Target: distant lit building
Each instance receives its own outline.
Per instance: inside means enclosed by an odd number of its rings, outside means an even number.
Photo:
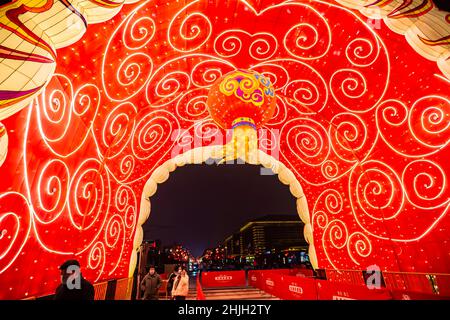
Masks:
[[[229,256],[240,255],[240,233],[234,233],[225,239],[223,246],[224,246],[226,251],[226,255]]]
[[[250,221],[240,228],[240,230],[226,238],[223,245],[226,249],[228,256],[237,255],[243,255],[263,253],[269,251],[277,251],[293,249],[307,249],[307,244],[303,236],[303,229],[304,225],[297,215],[268,215]]]

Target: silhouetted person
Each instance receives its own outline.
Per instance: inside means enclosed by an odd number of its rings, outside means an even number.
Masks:
[[[162,284],[161,277],[157,274],[154,266],[150,266],[148,274],[145,276],[141,282],[141,290],[143,290],[144,291],[143,300],[158,300],[159,287],[160,288]]]
[[[168,299],[172,299],[172,291],[174,282],[177,276],[179,275],[181,271],[181,267],[178,265],[177,264],[174,268],[174,270],[170,275],[168,279],[166,290],[166,291],[168,298]]]
[[[61,284],[57,288],[55,292],[54,300],[94,300],[95,292],[93,285],[82,276],[80,269],[80,263],[76,260],[68,260],[59,267],[61,274]]]

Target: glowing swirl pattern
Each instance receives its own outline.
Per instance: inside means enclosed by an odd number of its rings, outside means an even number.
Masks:
[[[402,176],[402,182],[405,186],[406,194],[410,202],[414,204],[417,207],[425,209],[431,209],[444,206],[449,203],[450,199],[446,198],[447,178],[444,171],[441,166],[434,162],[427,160],[414,160],[405,167]]]
[[[299,118],[285,123],[281,132],[281,136],[286,135],[287,148],[294,154],[296,154],[303,163],[315,166],[322,164],[329,154],[329,141],[325,129],[320,123],[310,119],[304,118]],[[287,133],[282,132],[288,129]]]
[[[408,157],[420,157],[432,154],[439,151],[447,145],[449,141],[448,136],[450,128],[450,100],[445,97],[432,95],[423,97],[415,101],[410,108],[401,101],[395,99],[383,101],[377,108],[376,115],[377,125],[382,138],[389,147],[395,152]],[[395,134],[395,131],[403,131],[402,140]]]
[[[212,33],[212,25],[208,17],[204,14],[193,9],[202,4],[202,1],[196,0],[187,5],[178,12],[170,22],[167,37],[173,49],[182,52],[191,52],[203,46],[209,39]],[[179,39],[183,44],[183,46],[173,41],[173,39]],[[174,29],[179,32],[174,36],[173,32]]]
[[[97,276],[95,279],[95,282],[99,280],[103,272],[105,265],[106,254],[105,250],[105,246],[102,242],[99,242],[95,243],[91,250],[89,254],[88,261],[88,267],[92,270],[94,270]]]
[[[73,85],[67,76],[56,74],[41,96],[41,102],[38,106],[36,115],[40,132],[47,146],[56,154],[63,157],[72,155],[83,146],[88,136],[91,126],[97,115],[100,104],[100,94],[99,90],[95,85],[89,84],[85,84],[73,92]],[[66,139],[70,139],[74,142],[71,144],[69,149],[66,143]]]
[[[148,44],[154,38],[156,26],[155,21],[142,10],[143,4],[132,11],[117,27],[108,41],[105,53],[102,59],[102,85],[108,98],[114,101],[123,101],[139,93],[143,88],[153,69],[153,61],[150,54],[140,50],[148,48]],[[116,66],[117,61],[119,62]]]
[[[287,31],[284,37],[284,45],[289,54],[299,59],[310,60],[320,58],[326,54],[330,48],[332,35],[331,34],[330,26],[319,12],[312,7],[305,5],[305,9],[300,15],[299,20],[302,21],[302,18],[308,22],[304,22],[296,24]],[[304,16],[310,14],[307,18]]]
[[[358,265],[360,265],[360,264],[356,258],[355,260],[355,256],[357,256],[365,258],[369,256],[372,251],[372,246],[370,241],[368,237],[364,234],[359,232],[354,232],[356,233],[351,234],[348,240],[348,247],[347,245],[349,255],[354,262]]]
[[[70,177],[67,166],[60,160],[55,159],[50,161],[49,161],[39,174],[39,181],[36,186],[38,197],[37,201],[34,205],[36,217],[41,223],[49,223],[57,219],[64,210],[66,202],[65,200],[68,193]]]
[[[272,86],[269,79],[257,73],[248,73],[243,70],[239,70],[229,75],[220,83],[219,91],[228,96],[233,95],[245,102],[250,102],[256,106],[261,106],[264,102],[264,96],[274,97],[273,87]],[[263,88],[260,88],[262,84]]]
[[[395,172],[383,163],[375,160],[372,160],[361,164],[361,174],[358,174],[352,190],[355,190],[356,196],[355,202],[360,204],[361,208],[366,215],[376,220],[385,219],[393,219],[399,214],[404,202],[404,196],[400,179]],[[354,172],[358,172],[360,168],[356,167]]]
[[[333,189],[327,189],[320,194],[316,202],[314,207],[312,216],[313,224],[313,228],[316,227],[323,229],[327,227],[329,219],[327,214],[330,213],[336,215],[342,212],[343,206],[343,200],[341,194],[337,191]]]
[[[177,126],[173,127],[176,122],[171,114],[165,114],[167,112],[155,111],[148,114],[137,123],[135,130],[132,135],[131,146],[135,157],[140,160],[147,159],[157,152],[159,150],[159,146],[163,145],[169,142],[171,132],[177,129]]]
[[[21,194],[14,192],[7,192],[0,195],[0,275],[11,266],[21,251],[30,232],[31,223],[29,213],[30,215],[30,208],[25,197]]]
[[[357,115],[349,113],[342,113],[335,116],[331,119],[331,124],[329,128],[329,135],[332,147],[341,160],[345,161],[354,162],[363,160],[370,151],[368,147],[372,146],[376,138],[376,134],[374,134],[375,128],[373,125],[367,124]]]
[[[135,123],[135,116],[137,112],[137,108],[132,103],[124,102],[112,109],[105,120],[102,132],[101,140],[105,148],[109,149],[108,158],[115,158],[126,146],[131,138],[131,133],[134,129]]]
[[[237,29],[235,30],[228,30],[219,35],[214,42],[214,47],[217,54],[222,57],[227,58],[233,57],[243,53],[242,51],[244,43],[248,43],[248,53],[250,57],[256,60],[265,60],[269,59],[274,55],[278,48],[277,40],[271,33],[262,33],[250,34],[242,30]]]

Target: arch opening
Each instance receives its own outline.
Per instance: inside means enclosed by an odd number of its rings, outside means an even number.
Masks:
[[[207,146],[194,148],[171,158],[156,168],[145,183],[141,196],[139,216],[133,243],[133,249],[130,260],[129,269],[129,276],[133,276],[137,263],[137,253],[144,239],[143,225],[148,221],[151,211],[151,198],[157,193],[158,184],[162,184],[168,180],[171,173],[180,167],[190,164],[201,164],[205,163],[211,159],[218,159],[222,158],[223,152],[223,145],[216,146]],[[308,253],[310,262],[314,269],[318,268],[317,258],[314,245],[313,233],[306,196],[298,180],[290,169],[285,166],[282,162],[261,150],[257,150],[258,154],[257,161],[250,163],[244,162],[253,165],[259,165],[263,169],[271,170],[278,178],[281,183],[288,186],[290,192],[296,200],[297,213],[300,219],[304,223],[303,236],[308,245]]]

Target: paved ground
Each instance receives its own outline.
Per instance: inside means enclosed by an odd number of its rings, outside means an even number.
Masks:
[[[228,288],[213,288],[203,289],[205,296],[206,300],[279,300],[279,299],[265,292],[255,288],[249,287],[232,287]]]
[[[214,288],[203,288],[203,290],[206,300],[279,300],[279,299],[265,292],[255,288],[243,286],[243,287]],[[196,300],[197,295],[196,284],[196,277],[190,277],[189,292],[187,300]],[[160,297],[163,299],[166,297]]]

